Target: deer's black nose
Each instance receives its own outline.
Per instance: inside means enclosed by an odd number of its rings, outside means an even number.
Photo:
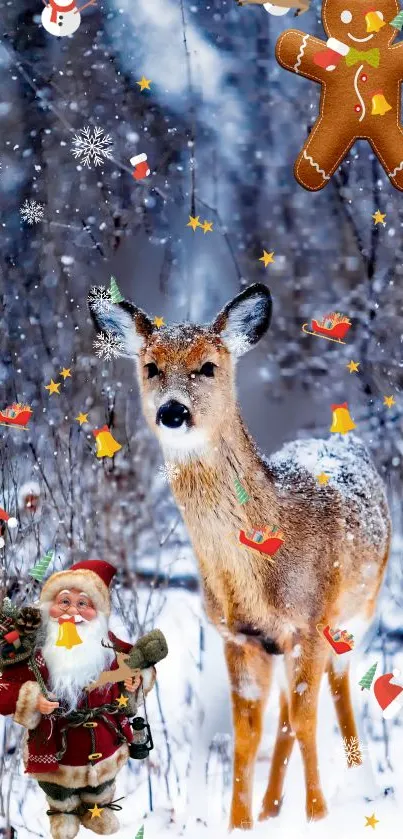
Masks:
[[[161,406],[158,410],[156,419],[158,424],[161,424],[169,428],[178,428],[190,420],[190,411],[186,406],[174,400],[171,400]]]

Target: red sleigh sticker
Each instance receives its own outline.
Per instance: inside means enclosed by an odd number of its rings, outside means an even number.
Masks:
[[[308,329],[308,323],[302,324],[302,329],[305,333],[343,344],[346,343],[343,339],[351,327],[351,323],[348,317],[338,312],[332,312],[327,314],[320,320],[312,319],[311,323],[312,325],[311,330]]]
[[[328,625],[324,626],[318,624],[316,628],[320,635],[322,635],[332,648],[337,655],[341,655],[350,652],[354,647],[354,642],[353,635],[346,630],[342,630],[338,629],[334,630]]]

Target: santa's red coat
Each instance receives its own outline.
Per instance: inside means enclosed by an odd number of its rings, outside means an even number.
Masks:
[[[91,727],[85,724],[66,729],[67,748],[63,756],[56,761],[55,755],[62,746],[62,732],[65,722],[61,716],[40,714],[36,707],[41,692],[32,670],[27,662],[6,667],[0,679],[0,715],[14,715],[14,720],[29,729],[24,758],[24,763],[30,776],[71,787],[96,786],[114,777],[128,757],[128,744],[132,739],[132,731],[127,714],[131,716],[136,713],[137,694],[129,694],[128,705],[118,714],[104,714],[105,718],[121,731],[125,739],[124,743],[101,717],[97,717]],[[124,690],[123,683],[114,683],[84,695],[77,705],[77,710],[96,708],[106,704],[118,705],[117,700]],[[154,668],[142,671],[145,694],[150,690],[155,678]],[[49,690],[47,667],[39,650],[35,656],[36,663]],[[129,651],[132,645],[115,638],[110,632],[114,645],[124,652]],[[118,665],[115,658],[109,669],[116,669]]]

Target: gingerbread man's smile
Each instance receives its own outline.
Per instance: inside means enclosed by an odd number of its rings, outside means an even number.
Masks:
[[[363,38],[359,38],[354,36],[350,33],[348,33],[348,38],[356,42],[363,43],[368,41],[373,38],[373,34],[371,34]]]

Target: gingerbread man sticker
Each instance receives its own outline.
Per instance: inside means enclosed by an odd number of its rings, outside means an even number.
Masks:
[[[322,11],[323,26],[328,37],[327,43],[297,30],[286,30],[277,41],[276,57],[281,66],[294,73],[311,79],[322,85],[320,114],[295,164],[294,173],[297,180],[306,190],[315,191],[324,187],[357,139],[367,139],[394,187],[403,191],[403,132],[401,124],[400,88],[403,75],[403,42],[391,46],[398,33],[394,19],[400,8],[395,0],[375,0],[375,7],[360,0],[324,0]]]

